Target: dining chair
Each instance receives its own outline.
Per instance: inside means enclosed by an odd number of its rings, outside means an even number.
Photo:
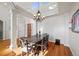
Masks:
[[[46,35],[45,39],[44,40],[44,44],[47,50],[48,46],[49,35]]]
[[[60,39],[55,39],[55,45],[60,45]]]
[[[45,44],[44,40],[45,41],[46,38],[44,36],[43,39],[40,41],[36,43],[37,49],[37,50],[42,51],[44,50],[45,46],[44,42]]]
[[[27,53],[27,45],[26,47],[25,42],[21,39],[19,39],[20,43],[20,45],[22,53],[21,54],[24,52],[25,53]]]
[[[29,41],[25,40],[19,39],[21,44],[21,51],[27,53],[29,53],[31,50],[31,45],[27,42]]]

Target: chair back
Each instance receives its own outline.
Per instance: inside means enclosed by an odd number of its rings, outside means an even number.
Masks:
[[[60,39],[56,39],[55,42],[56,45],[60,45]]]
[[[24,42],[20,39],[19,38],[20,43],[20,47],[23,48],[25,46]]]

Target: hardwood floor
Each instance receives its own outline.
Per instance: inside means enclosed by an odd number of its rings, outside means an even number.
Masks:
[[[54,42],[50,42],[48,43],[49,47],[48,45],[48,51],[47,49],[46,54],[43,55],[47,56],[72,56],[72,53],[69,47],[64,46],[63,44],[59,45],[55,45]],[[21,48],[14,49],[13,51],[9,49],[10,41],[8,40],[2,40],[4,41],[0,41],[0,56],[21,56],[21,52],[18,50]]]
[[[10,44],[10,40],[8,39],[4,40],[0,40],[0,56],[5,56],[9,54],[10,52],[11,54],[11,50],[9,48]]]
[[[53,42],[49,42],[48,53],[47,52],[46,56],[72,56],[72,54],[70,48],[63,45],[64,44],[58,45],[54,45],[54,43]]]

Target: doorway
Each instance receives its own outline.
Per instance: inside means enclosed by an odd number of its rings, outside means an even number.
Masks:
[[[0,39],[3,39],[3,21],[0,20]]]

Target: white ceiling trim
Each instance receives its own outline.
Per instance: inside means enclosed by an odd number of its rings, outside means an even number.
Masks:
[[[16,12],[21,14],[25,16],[25,17],[32,18],[32,20],[34,15],[31,13],[25,10],[19,6],[14,4],[15,3],[10,3],[11,6],[13,10],[17,11]]]

